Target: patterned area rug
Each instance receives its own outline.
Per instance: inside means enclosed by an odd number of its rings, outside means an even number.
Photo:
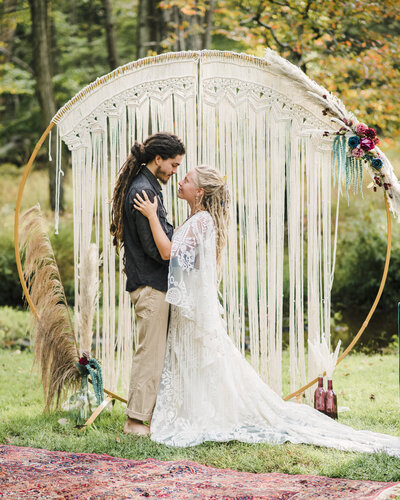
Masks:
[[[165,462],[152,459],[137,461],[111,457],[107,455],[69,453],[28,448],[0,445],[0,498],[7,499],[93,499],[141,499],[145,498],[184,499],[240,499],[244,500],[257,499],[355,499],[360,500],[382,498],[382,492],[385,498],[395,498],[390,494],[395,483],[385,483],[369,481],[360,481],[303,475],[269,474],[256,474],[209,467],[188,461]]]

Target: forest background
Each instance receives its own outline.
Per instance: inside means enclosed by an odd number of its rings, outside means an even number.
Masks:
[[[400,102],[397,98],[400,86],[400,1],[385,1],[238,0],[161,0],[53,0],[0,0],[0,214],[2,221],[0,232],[0,345],[10,344],[27,326],[16,309],[23,306],[13,249],[12,227],[17,189],[22,172],[35,144],[58,109],[85,85],[119,66],[141,57],[170,51],[212,49],[244,52],[262,57],[266,47],[270,47],[301,68],[314,80],[338,95],[359,120],[376,129],[381,139],[381,147],[391,160],[399,177],[400,169]],[[349,205],[343,200],[340,219],[337,264],[333,291],[333,329],[346,345],[370,308],[379,286],[386,252],[386,220],[382,196],[367,189],[365,182],[364,198],[352,197]],[[396,340],[397,318],[397,303],[400,298],[400,244],[398,224],[395,220],[393,230],[393,249],[388,281],[376,314],[360,346],[366,350],[384,349]],[[69,188],[70,177],[68,163],[64,167],[65,173],[63,229],[60,235],[52,239],[69,301],[73,304],[73,254]],[[43,147],[36,162],[34,174],[29,177],[25,206],[40,202],[50,220],[54,197],[54,163],[49,161],[47,150]]]

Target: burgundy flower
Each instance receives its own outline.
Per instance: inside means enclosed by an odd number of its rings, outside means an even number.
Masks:
[[[372,139],[374,139],[376,136],[376,131],[372,128],[367,128],[367,130],[365,132],[365,137]]]
[[[367,151],[374,149],[375,145],[373,140],[372,138],[364,137],[362,139],[361,137],[360,146],[361,148]]]
[[[85,365],[89,364],[89,360],[85,357],[81,357],[79,360],[79,364],[84,365],[82,366],[87,366]]]

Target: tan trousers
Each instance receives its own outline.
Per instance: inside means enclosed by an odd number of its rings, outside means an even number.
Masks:
[[[132,364],[130,386],[126,414],[131,418],[146,421],[150,419],[155,405],[158,389],[164,362],[168,323],[169,305],[165,300],[166,294],[149,286],[141,287],[129,294],[134,305],[138,329],[138,342]]]

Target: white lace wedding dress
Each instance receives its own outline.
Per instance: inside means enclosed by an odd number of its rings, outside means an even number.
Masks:
[[[180,447],[193,446],[205,441],[225,441],[236,440],[251,443],[261,443],[280,444],[284,442],[303,443],[364,452],[384,451],[391,455],[400,456],[400,438],[368,431],[358,431],[337,422],[308,406],[292,402],[285,402],[265,384],[229,338],[222,318],[216,283],[215,229],[210,214],[204,211],[196,214],[175,231],[172,244],[167,301],[172,303],[165,362],[156,404],[151,423],[151,439],[157,442]]]

